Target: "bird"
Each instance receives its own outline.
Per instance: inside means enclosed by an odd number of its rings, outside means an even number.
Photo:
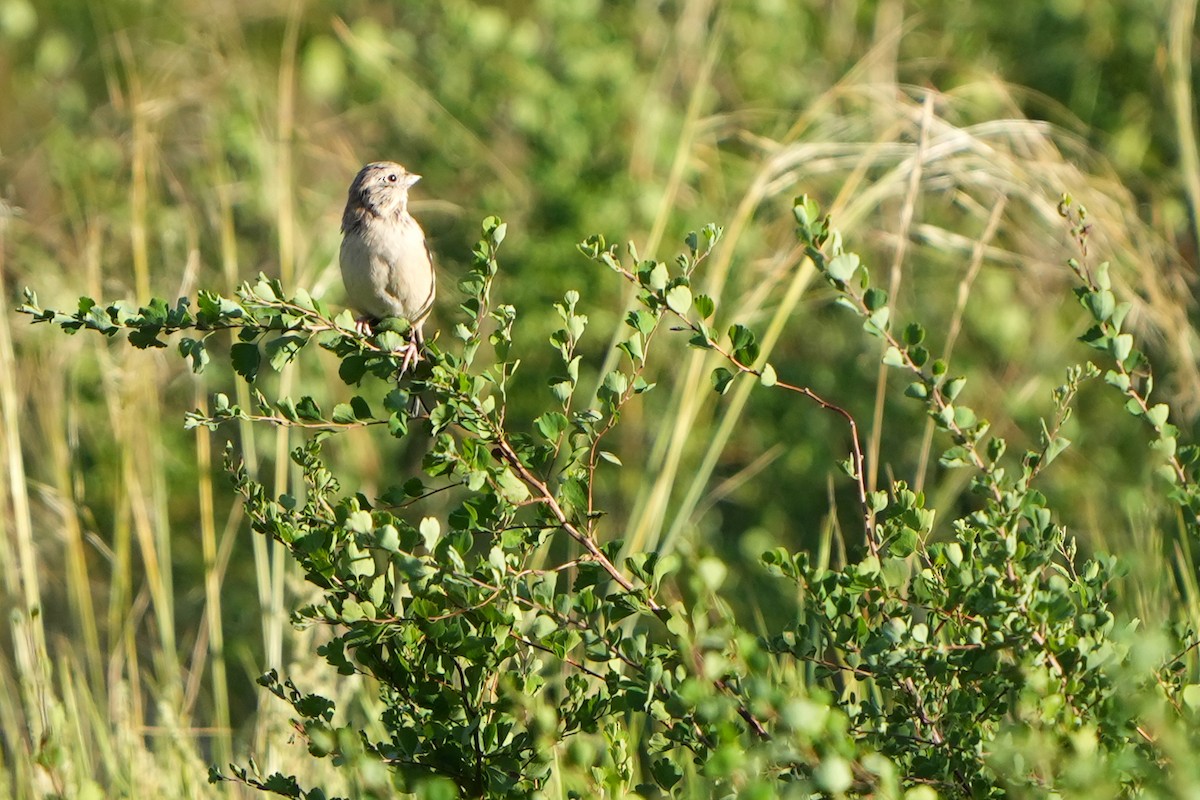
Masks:
[[[368,333],[383,317],[402,317],[410,324],[411,337],[404,350],[400,374],[419,361],[424,342],[422,327],[432,308],[436,292],[436,278],[432,257],[422,228],[408,212],[409,190],[422,178],[394,161],[376,161],[364,165],[351,182],[341,225],[342,239],[339,262],[348,301],[360,315],[355,321],[359,333]]]

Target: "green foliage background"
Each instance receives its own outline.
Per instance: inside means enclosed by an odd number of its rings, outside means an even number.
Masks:
[[[879,395],[878,352],[805,262],[792,234],[791,199],[802,192],[822,198],[905,313],[944,334],[957,371],[973,377],[976,408],[1016,442],[1048,408],[1062,365],[1078,361],[1083,324],[1069,293],[1071,240],[1053,206],[1066,190],[1092,210],[1093,248],[1114,262],[1113,280],[1188,431],[1200,391],[1190,287],[1198,180],[1189,67],[1193,63],[1194,5],[1144,2],[1038,4],[743,2],[616,3],[175,3],[0,1],[0,237],[4,501],[3,598],[20,613],[6,622],[0,686],[4,778],[17,794],[210,796],[202,765],[250,747],[270,761],[304,760],[286,741],[286,718],[252,683],[263,670],[311,671],[312,632],[291,630],[287,613],[304,595],[283,555],[247,533],[234,495],[212,461],[222,439],[182,430],[181,415],[234,383],[218,370],[196,380],[178,360],[29,328],[10,314],[23,286],[34,285],[47,305],[70,306],[79,295],[143,299],[233,288],[261,270],[338,305],[337,228],[346,184],[363,161],[391,157],[425,176],[413,201],[444,273],[434,325],[451,317],[480,218],[501,212],[510,227],[497,293],[521,312],[517,344],[529,354],[511,394],[516,411],[540,408],[553,367],[551,302],[577,288],[594,333],[584,340],[584,389],[596,385],[632,291],[580,257],[574,244],[592,233],[635,242],[643,257],[671,258],[685,232],[714,220],[727,234],[700,281],[733,319],[755,324],[780,375],[841,403],[861,421],[882,487],[893,475],[927,491],[931,508],[971,508],[963,475],[938,469],[932,427],[898,389]],[[655,368],[659,389],[625,412],[617,453],[626,466],[607,476],[608,535],[629,548],[720,559],[729,569],[720,595],[741,614],[770,623],[785,606],[747,567],[778,544],[835,564],[860,548],[851,487],[837,477],[845,429],[815,407],[741,386],[719,399],[707,382],[714,360],[677,342]],[[1132,574],[1115,589],[1124,616],[1185,621],[1198,613],[1192,545],[1165,504],[1138,429],[1103,387],[1085,387],[1068,437],[1075,441],[1045,487],[1084,549],[1121,553]],[[362,437],[330,448],[331,463],[366,486],[415,467],[416,451]],[[243,432],[239,441],[259,479],[286,488],[293,438]],[[333,361],[313,361],[281,376],[281,387],[344,400]],[[39,737],[59,717],[75,721],[62,741]]]

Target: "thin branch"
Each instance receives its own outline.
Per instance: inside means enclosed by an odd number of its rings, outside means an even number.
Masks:
[[[600,565],[618,585],[628,593],[637,594],[637,588],[612,562],[588,535],[575,526],[558,502],[553,493],[546,484],[530,472],[516,453],[507,439],[501,435],[499,439],[497,449],[503,461],[513,468],[524,483],[535,490],[544,505],[556,519],[559,525],[569,536],[586,549],[594,561]],[[647,593],[644,599],[648,607],[657,614],[664,608]]]

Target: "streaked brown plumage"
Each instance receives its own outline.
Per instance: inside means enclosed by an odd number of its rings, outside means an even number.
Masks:
[[[422,327],[432,307],[436,291],[436,280],[431,256],[421,227],[408,212],[408,190],[421,178],[395,162],[373,162],[362,167],[350,186],[342,223],[343,240],[340,251],[340,266],[349,303],[361,314],[358,323],[363,330],[384,317],[403,317],[410,323],[413,333],[401,370],[416,362],[423,340]]]

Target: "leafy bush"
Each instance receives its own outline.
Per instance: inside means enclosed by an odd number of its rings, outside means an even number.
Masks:
[[[391,797],[398,790],[434,797],[617,796],[1004,796],[1162,794],[1199,776],[1190,759],[1200,687],[1188,685],[1180,661],[1197,640],[1189,631],[1118,619],[1109,607],[1119,567],[1112,557],[1083,558],[1036,485],[1070,442],[1061,434],[1080,386],[1101,376],[1126,397],[1128,411],[1148,424],[1188,532],[1196,533],[1197,448],[1180,445],[1166,405],[1152,404],[1149,366],[1127,332],[1104,265],[1088,265],[1086,214],[1065,198],[1061,208],[1080,246],[1077,296],[1094,323],[1082,339],[1105,355],[1107,366],[1073,364],[1053,394],[1055,414],[1041,423],[1037,446],[1015,457],[967,403],[966,380],[929,352],[921,324],[900,324],[887,297],[811,199],[794,204],[798,239],[837,297],[882,344],[882,362],[908,376],[905,394],[920,404],[949,444],[939,459],[944,469],[970,469],[973,506],[945,521],[902,481],[871,492],[854,416],[806,387],[789,384],[762,358],[755,331],[736,322],[721,334],[714,300],[693,291],[693,275],[721,239],[714,225],[688,237],[686,250],[671,265],[624,254],[596,236],[579,246],[589,259],[635,287],[639,306],[623,320],[619,366],[605,375],[593,403],[579,395],[580,342],[589,325],[580,294],[570,291],[554,307],[562,325],[549,336],[561,368],[542,411],[530,419],[511,414],[508,391],[522,360],[512,343],[517,310],[492,299],[505,224],[486,219],[449,347],[433,343],[415,372],[398,376],[400,332],[387,324],[369,339],[356,334],[351,317],[265,277],[229,298],[201,291],[196,303],[155,301],[140,309],[83,299],[73,314],[42,309],[30,293],[23,311],[69,331],[127,332],[135,348],[165,347],[170,335],[197,372],[207,367],[213,336],[231,330],[230,363],[252,385],[264,368],[279,370],[315,344],[336,356],[340,378],[358,394],[326,411],[312,396],[269,398],[255,387],[248,406],[218,395],[211,411],[189,414],[187,425],[214,428],[231,421],[302,429],[309,435],[291,458],[303,473],[303,490],[277,496],[250,475],[230,442],[225,463],[255,531],[286,547],[318,594],[295,614],[296,624],[329,629],[317,652],[339,675],[367,675],[378,703],[375,718],[354,719],[332,701],[271,670],[259,683],[293,708],[295,729],[314,757],[331,758],[361,797]],[[811,402],[841,420],[849,445],[842,466],[857,499],[863,546],[839,566],[779,547],[762,555],[760,578],[776,581],[791,604],[780,626],[744,620],[721,591],[728,567],[713,555],[645,552],[620,557],[621,542],[604,529],[603,474],[623,466],[607,442],[632,403],[653,387],[642,374],[660,339],[678,332],[726,359],[711,379],[720,394],[742,379]],[[363,428],[423,444],[423,476],[404,476],[367,497],[329,469],[321,451],[330,438]],[[326,798],[330,791],[250,763],[213,770],[210,776],[297,798]],[[454,500],[446,516],[421,515],[429,498],[449,494]]]

